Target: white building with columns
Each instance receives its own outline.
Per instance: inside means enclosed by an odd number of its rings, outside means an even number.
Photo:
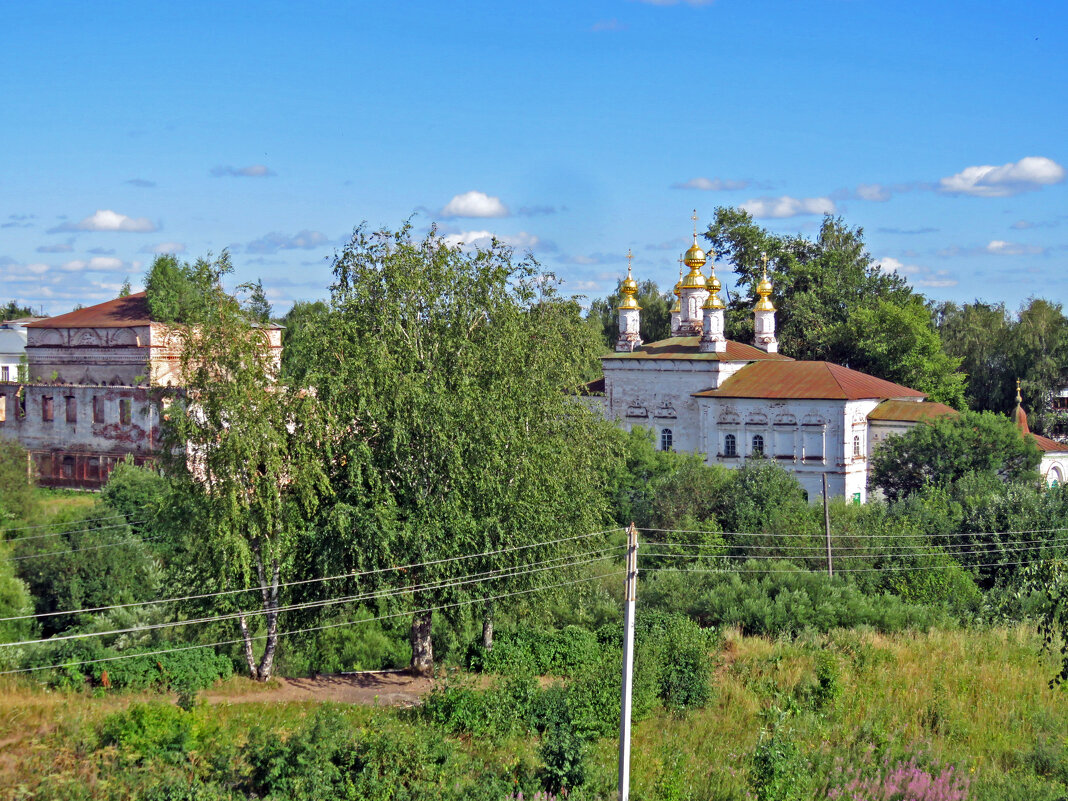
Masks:
[[[643,344],[640,335],[640,308],[636,300],[637,286],[629,266],[618,311],[620,333],[614,352],[602,358],[604,378],[595,384],[604,413],[627,429],[639,426],[652,429],[658,448],[700,453],[708,462],[737,468],[753,458],[772,459],[796,476],[813,500],[820,495],[823,476],[827,475],[829,494],[862,503],[867,499],[868,454],[881,439],[915,426],[920,420],[956,413],[946,405],[927,402],[922,392],[828,362],[798,361],[778,352],[772,285],[765,272],[755,291],[753,343],[747,344],[726,339],[721,285],[698,242],[695,229],[693,244],[682,257],[689,271],[676,286],[669,339]]]

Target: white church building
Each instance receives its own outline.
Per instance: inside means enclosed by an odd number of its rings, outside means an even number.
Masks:
[[[771,459],[796,476],[812,500],[820,497],[825,474],[829,494],[861,503],[868,499],[868,454],[888,435],[905,432],[920,421],[957,413],[946,405],[926,401],[925,393],[828,362],[794,360],[778,352],[771,284],[766,273],[756,289],[754,340],[750,345],[726,339],[721,285],[711,263],[707,279],[702,271],[709,260],[698,244],[695,230],[693,243],[682,260],[689,271],[674,288],[677,300],[671,314],[671,338],[644,344],[639,336],[640,308],[636,300],[637,284],[628,268],[619,309],[619,335],[614,352],[602,357],[603,379],[589,386],[606,415],[628,430],[638,425],[653,430],[658,448],[701,453],[708,462],[737,468],[753,457]],[[1062,482],[1068,468],[1068,445],[1056,454],[1046,449],[1058,444],[1043,438],[1043,473]]]

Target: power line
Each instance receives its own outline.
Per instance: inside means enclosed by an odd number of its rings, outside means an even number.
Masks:
[[[626,571],[616,571],[554,584],[475,599],[470,599],[453,603],[385,615],[369,618],[300,629],[277,632],[276,637],[308,633],[411,615],[499,600],[504,598],[527,594],[617,575],[621,575]],[[243,638],[212,643],[113,656],[81,661],[69,661],[58,664],[0,671],[0,675],[6,675],[115,661],[124,659],[156,655],[236,644],[246,642]],[[268,635],[252,635],[248,640],[260,640],[267,639]]]
[[[929,570],[937,570],[961,568],[997,567],[1017,566],[1031,564],[1041,560],[1033,559],[1014,562],[1006,562],[984,563],[964,566],[959,564],[945,565],[932,565],[868,568],[841,568],[835,567],[835,572],[891,572]],[[666,572],[734,574],[751,573],[812,573],[822,575],[826,575],[823,571],[805,570],[800,568],[788,569],[730,569],[668,568],[656,568],[657,572]]]
[[[938,535],[916,534],[854,534],[842,533],[836,536],[843,537],[851,537],[859,540],[874,539],[929,539],[933,536],[940,537],[971,537],[1031,534],[1065,532],[1068,528],[1050,528],[999,532],[957,532],[953,534]],[[703,530],[682,530],[674,529],[642,528],[638,531],[648,532],[690,534],[713,535],[728,537],[768,537],[791,538],[806,538],[819,536],[815,534],[763,532],[719,532]]]
[[[219,615],[97,632],[86,632],[8,643],[0,643],[0,648],[54,643],[79,639],[145,632],[155,630],[231,620],[246,616],[260,615],[272,611],[276,613],[312,609],[364,600],[372,600],[446,589],[493,580],[511,578],[561,568],[589,564],[606,559],[625,546],[619,546],[603,551],[594,551],[579,556],[598,554],[597,558],[551,565],[528,570],[518,570],[522,565],[511,568],[503,568],[456,579],[447,579],[438,583],[406,588],[390,588],[363,594],[280,606],[273,610],[258,609],[224,613]],[[573,558],[568,556],[543,561],[539,564]]]
[[[758,550],[791,551],[800,550],[818,550],[825,553],[825,548],[824,544],[802,545],[759,545],[718,543],[714,544],[665,542],[648,542],[647,546],[656,547],[710,548]],[[1068,538],[1046,538],[1037,540],[1033,539],[1019,540],[1001,540],[984,543],[954,543],[943,545],[933,542],[929,543],[932,547],[943,548],[990,547],[1009,546],[1019,544],[1068,544]],[[833,549],[835,553],[846,551],[867,551],[869,546],[838,546]],[[889,547],[891,544],[881,544],[880,547]],[[904,547],[915,547],[905,543]]]
[[[915,557],[981,555],[994,555],[1000,552],[1010,552],[1040,550],[1053,547],[1047,542],[1015,547],[1002,547],[998,545],[990,545],[977,550],[944,550],[917,552],[899,551],[891,553],[870,553],[850,554],[840,557],[844,559],[885,559],[907,557]],[[702,559],[768,560],[778,560],[816,558],[824,558],[827,550],[814,546],[807,553],[780,555],[771,554],[763,555],[739,554],[717,554],[665,553],[644,551],[642,556],[651,556]],[[839,555],[839,549],[835,549],[834,554]]]
[[[14,543],[30,541],[59,536],[89,533],[123,527],[143,524],[148,521],[140,520],[142,521],[131,521],[104,526],[73,529],[36,535],[13,538],[4,540],[9,543]]]
[[[1,530],[5,533],[12,531],[24,530],[42,528],[59,525],[63,523],[51,522],[53,523],[46,523],[16,527],[6,527]],[[94,518],[87,518],[73,522],[82,523],[94,522],[115,519],[126,516],[123,514],[114,514],[116,515],[105,516]]]
[[[20,561],[58,555],[68,554],[114,547],[130,544],[153,542],[162,538],[159,536],[146,538],[134,538],[112,543],[108,543],[81,548],[62,550],[58,550],[12,557],[12,561]]]
[[[353,572],[318,578],[278,583],[277,588],[307,585],[345,579],[357,578],[392,571],[403,571],[426,566],[480,557],[492,556],[588,538],[622,530],[620,527],[581,535],[534,543],[491,551],[399,566],[394,566],[358,572]],[[259,586],[145,601],[110,605],[0,618],[0,622],[16,620],[88,613],[172,603],[227,596],[260,590]]]

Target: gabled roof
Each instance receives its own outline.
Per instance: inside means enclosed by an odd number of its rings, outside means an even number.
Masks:
[[[957,411],[943,403],[893,400],[887,400],[875,408],[868,416],[868,420],[882,420],[900,422],[915,422],[932,420],[945,416],[958,415]]]
[[[632,352],[607,353],[602,359],[662,359],[718,361],[755,361],[759,360],[782,361],[792,361],[789,357],[776,353],[768,353],[756,347],[728,340],[725,353],[700,352],[700,336],[674,337],[646,344]]]
[[[105,328],[149,325],[152,321],[150,316],[145,293],[140,292],[74,311],[59,316],[36,321],[28,324],[27,328]]]
[[[1031,433],[1026,434],[1033,440],[1040,450],[1045,453],[1060,452],[1068,452],[1068,444],[1058,442],[1044,436]]]
[[[747,365],[725,381],[720,388],[694,393],[695,397],[725,397],[779,399],[831,399],[842,400],[924,398],[924,393],[835,364],[822,361],[758,361]]]

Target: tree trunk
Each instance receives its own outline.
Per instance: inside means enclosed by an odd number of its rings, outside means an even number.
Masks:
[[[278,637],[278,614],[277,610],[280,568],[276,560],[272,566],[271,585],[263,590],[265,598],[264,605],[266,616],[267,632],[265,650],[260,662],[258,670],[258,680],[266,682],[270,679],[273,671],[273,661],[276,650]],[[261,567],[260,574],[262,579],[263,572]]]
[[[246,617],[241,614],[238,619],[241,632],[244,643],[244,648],[245,656],[250,672],[250,676],[253,680],[257,680],[258,676],[258,671],[254,655],[250,632]]]
[[[433,650],[431,636],[432,611],[425,611],[416,614],[413,619],[410,636],[412,652],[411,670],[418,675],[429,676],[433,674]]]
[[[484,614],[482,632],[482,645],[484,650],[488,651],[492,650],[493,645],[494,625],[494,606],[491,604],[487,606]]]

